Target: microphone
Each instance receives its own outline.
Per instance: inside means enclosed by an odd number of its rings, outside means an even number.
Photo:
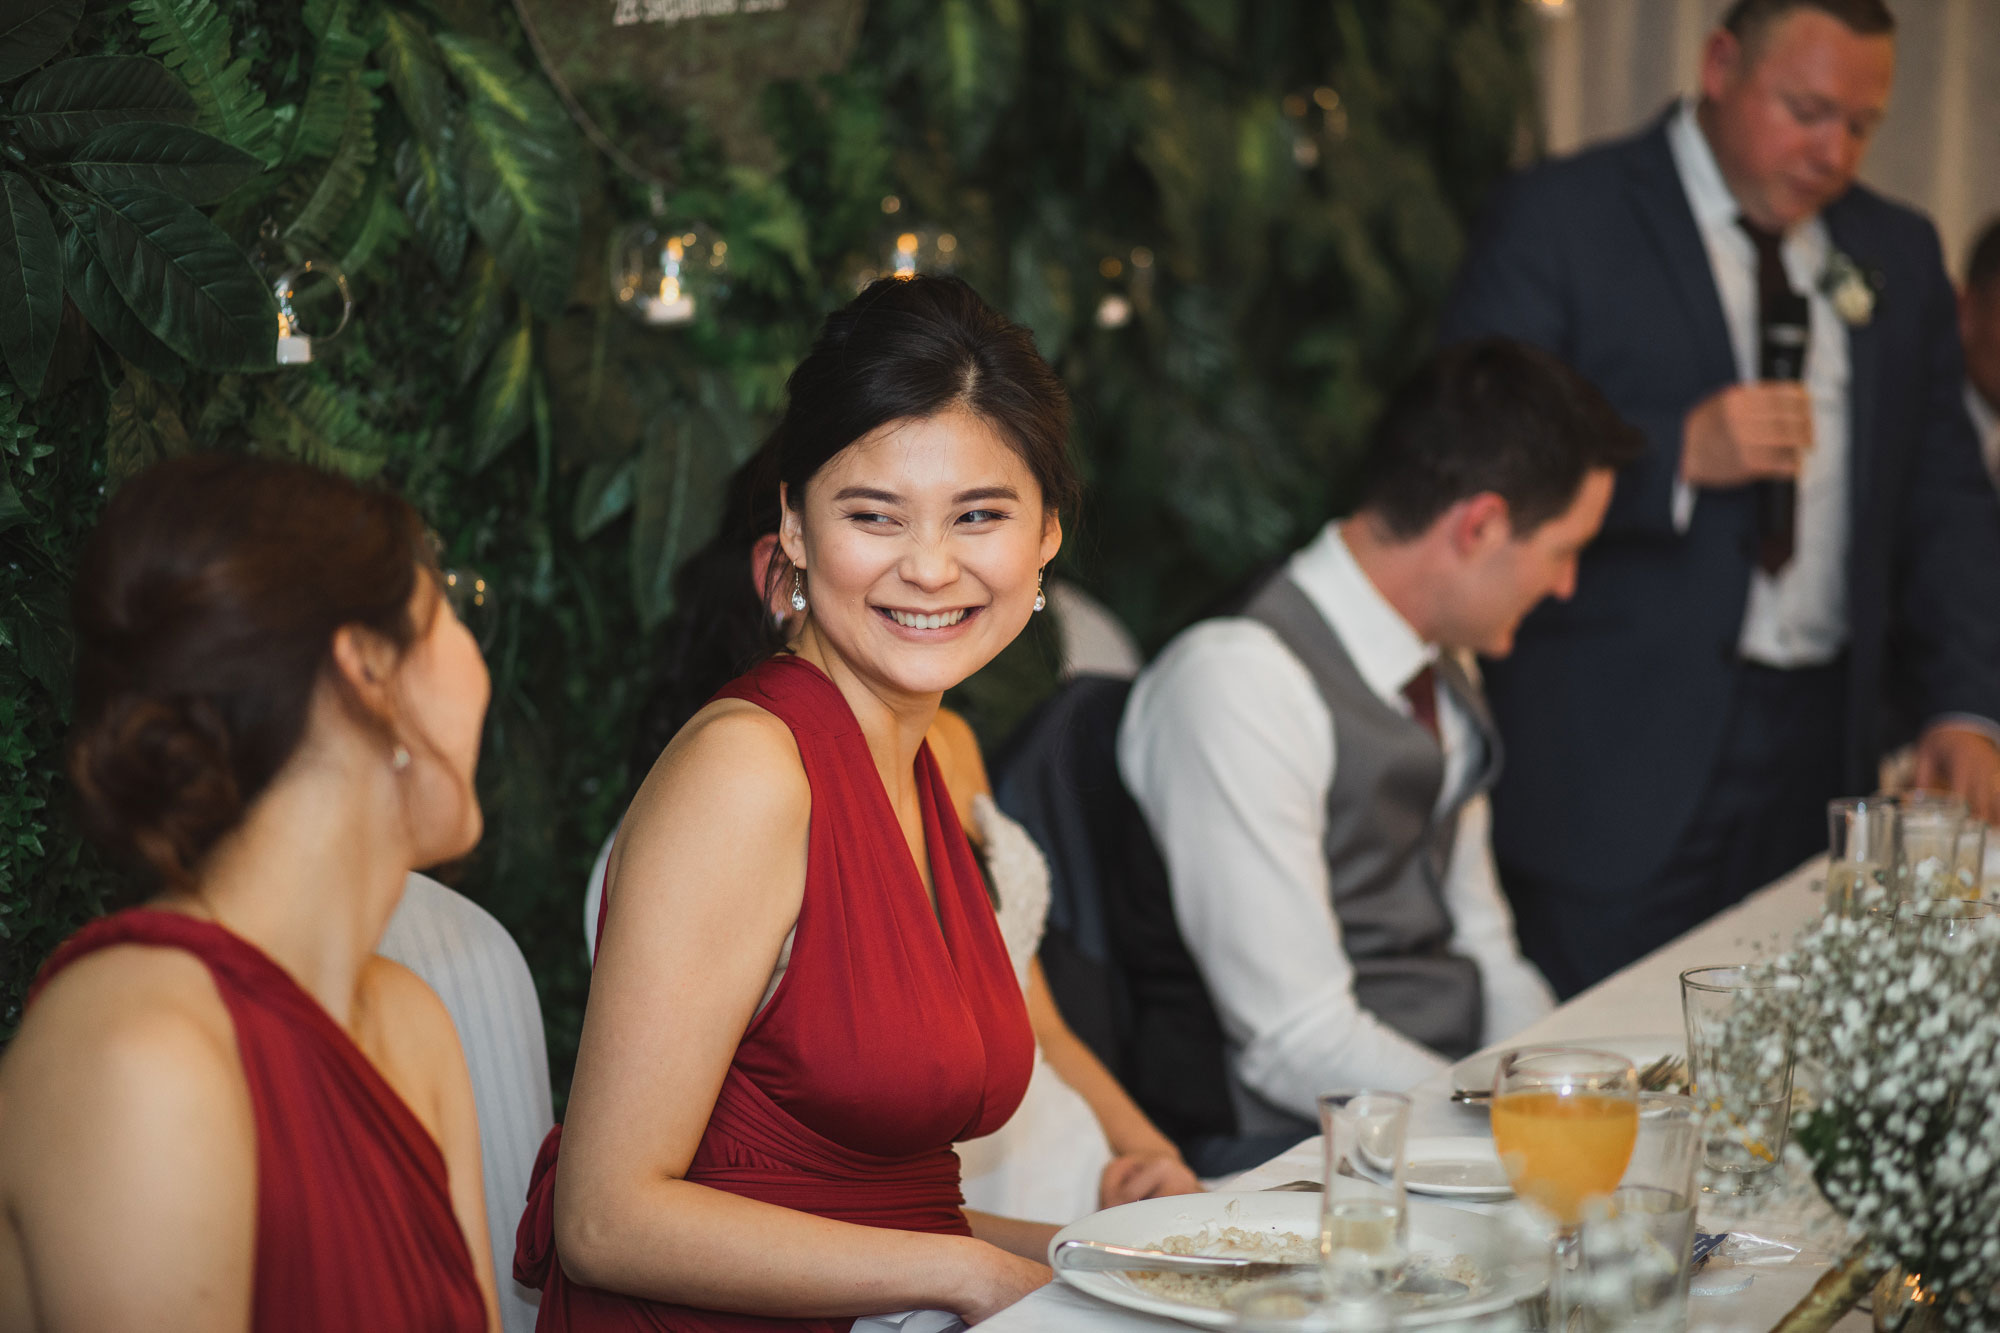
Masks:
[[[1760,378],[1767,381],[1803,381],[1809,336],[1809,298],[1787,287],[1782,291],[1766,293],[1761,303],[1759,363]],[[1778,538],[1788,552],[1794,546],[1797,488],[1793,480],[1773,480],[1758,483],[1759,530],[1767,539]]]

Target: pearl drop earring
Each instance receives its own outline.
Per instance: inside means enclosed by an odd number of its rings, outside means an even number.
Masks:
[[[1037,591],[1033,606],[1033,611],[1040,612],[1046,608],[1047,599],[1042,586],[1043,574],[1038,570],[1037,579]]]
[[[394,747],[391,756],[391,765],[393,770],[399,773],[408,769],[413,761],[410,751],[405,747],[399,744]]]

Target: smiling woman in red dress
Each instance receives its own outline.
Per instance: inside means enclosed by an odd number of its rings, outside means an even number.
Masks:
[[[775,445],[783,556],[774,573],[798,610],[788,646],[721,691],[672,741],[633,801],[609,861],[602,929],[566,1126],[545,1146],[522,1229],[516,1276],[544,1287],[541,1330],[845,1329],[856,1317],[935,1308],[975,1323],[1049,1279],[1040,1259],[1053,1228],[963,1212],[953,1141],[991,1133],[1019,1103],[1031,1069],[1033,1036],[992,908],[926,737],[944,691],[979,669],[1020,632],[1039,603],[1039,573],[1060,545],[1059,506],[1073,497],[1066,397],[1030,339],[954,279],[878,282],[832,318],[792,378]]]
[[[421,980],[373,953],[412,869],[464,855],[482,830],[471,783],[489,685],[476,645],[442,598],[417,514],[399,498],[291,462],[214,455],[170,461],[127,483],[112,501],[79,566],[75,598],[77,700],[70,765],[86,814],[107,844],[141,864],[156,890],[144,906],[91,923],[61,946],[37,979],[21,1029],[0,1065],[0,1328],[409,1333],[498,1329],[471,1087],[449,1016]]]

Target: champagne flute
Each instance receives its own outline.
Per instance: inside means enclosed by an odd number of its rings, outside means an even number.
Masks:
[[[1574,1302],[1570,1279],[1580,1260],[1581,1224],[1592,1205],[1611,1199],[1629,1163],[1639,1129],[1637,1074],[1630,1060],[1613,1053],[1566,1047],[1525,1047],[1502,1053],[1496,1071],[1490,1117],[1497,1151],[1518,1197],[1554,1221],[1556,1262],[1551,1297],[1554,1330],[1567,1329]]]

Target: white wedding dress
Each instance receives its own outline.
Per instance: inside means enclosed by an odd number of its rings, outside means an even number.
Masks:
[[[1087,1102],[1050,1067],[1038,1044],[1030,1083],[1020,1108],[997,1133],[955,1145],[962,1164],[962,1187],[968,1208],[992,1214],[1061,1225],[1098,1210],[1099,1176],[1114,1154]],[[1049,872],[1041,852],[1024,828],[1001,811],[987,795],[974,797],[973,815],[998,904],[997,915],[1016,974],[1025,987],[1028,964],[1038,950],[1045,928],[1050,898]]]

